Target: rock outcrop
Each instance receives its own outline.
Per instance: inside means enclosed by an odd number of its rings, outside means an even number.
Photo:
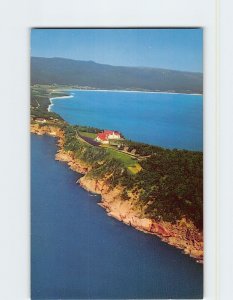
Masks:
[[[118,186],[114,189],[110,189],[104,180],[98,180],[89,178],[85,175],[79,180],[79,184],[88,191],[99,194],[102,196],[101,202],[98,204],[106,210],[109,216],[116,218],[116,219],[141,231],[159,236],[163,241],[180,249],[184,250],[184,254],[188,254],[196,259],[201,263],[203,259],[203,237],[201,231],[200,233],[193,223],[183,218],[174,224],[163,221],[158,221],[145,217],[143,210],[133,196],[128,200],[122,200],[121,196],[122,188]]]

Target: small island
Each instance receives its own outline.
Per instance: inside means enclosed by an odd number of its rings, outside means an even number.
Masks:
[[[124,132],[120,133],[113,128],[97,128],[79,125],[71,125],[64,121],[58,114],[48,111],[51,97],[68,96],[67,92],[60,91],[60,87],[52,85],[40,85],[36,84],[31,87],[31,132],[40,135],[46,134],[57,138],[58,149],[56,160],[66,162],[72,170],[84,175],[77,183],[90,192],[102,195],[99,205],[105,209],[109,216],[113,217],[133,227],[146,233],[157,235],[165,242],[183,250],[187,254],[194,258],[199,262],[203,262],[203,152],[171,149],[135,142],[124,138]]]

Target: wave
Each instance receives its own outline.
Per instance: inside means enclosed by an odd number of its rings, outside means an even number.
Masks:
[[[54,106],[53,100],[57,100],[67,98],[72,98],[75,96],[72,94],[70,95],[57,97],[53,97],[49,98],[50,104],[48,107],[48,111],[51,112],[51,107]]]

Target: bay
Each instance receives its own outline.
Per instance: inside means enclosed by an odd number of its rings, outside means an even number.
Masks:
[[[51,111],[58,113],[69,123],[96,127],[102,129],[107,129],[118,130],[128,139],[172,149],[174,148],[201,151],[203,150],[203,99],[202,95],[177,94],[161,93],[131,92],[115,91],[101,91],[73,90],[68,91],[73,98],[53,98],[52,101]]]

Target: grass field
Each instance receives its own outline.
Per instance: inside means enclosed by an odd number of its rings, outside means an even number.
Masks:
[[[125,166],[132,174],[136,174],[137,173],[142,169],[140,165],[137,160],[133,157],[125,153],[123,153],[113,148],[113,146],[102,144],[101,147],[105,148],[110,154],[113,158],[117,159],[122,162]],[[80,131],[80,136],[86,137],[90,138],[94,140],[96,136],[96,134],[94,133],[92,133]]]
[[[134,174],[138,173],[141,169],[141,167],[135,158],[134,158],[129,155],[105,146],[106,150],[110,153],[112,157],[119,160],[124,163],[124,164],[128,169],[130,172]]]
[[[94,139],[96,138],[96,134],[94,133],[84,132],[80,131],[80,135],[83,136]]]

